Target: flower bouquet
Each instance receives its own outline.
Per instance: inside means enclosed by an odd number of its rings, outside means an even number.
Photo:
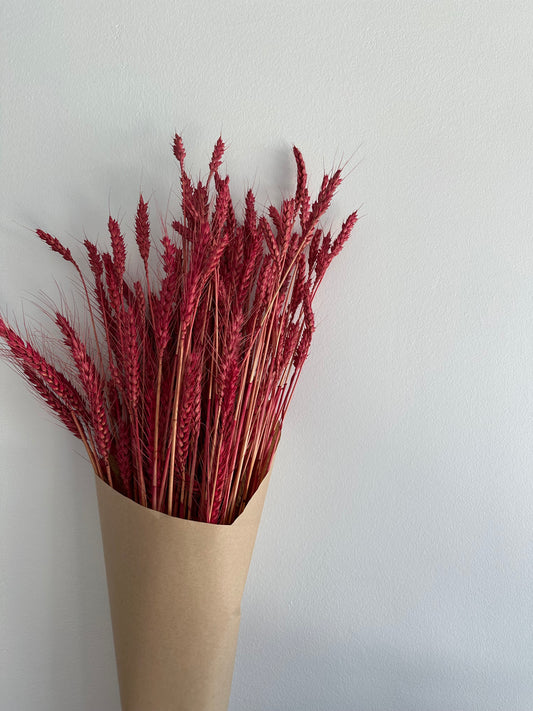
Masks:
[[[225,148],[221,138],[215,144],[206,181],[194,183],[186,170],[183,140],[176,134],[172,148],[180,168],[181,211],[169,227],[161,220],[159,244],[154,246],[147,202],[140,196],[135,221],[135,239],[139,255],[137,273],[126,269],[126,240],[116,219],[108,218],[110,251],[85,238],[86,267],[55,237],[39,229],[35,234],[74,268],[84,297],[85,333],[78,329],[68,308],[49,310],[56,333],[38,347],[30,332],[23,337],[0,317],[0,332],[5,354],[68,430],[82,441],[95,473],[123,711],[221,711],[228,708],[242,596],[270,472],[284,419],[315,330],[312,302],[331,260],[340,252],[358,218],[351,213],[334,238],[319,225],[341,181],[341,169],[324,176],[317,198],[311,202],[304,159],[297,148],[293,149],[298,177],[294,196],[258,214],[252,190],[247,192],[240,220],[234,211],[228,177],[219,174]]]

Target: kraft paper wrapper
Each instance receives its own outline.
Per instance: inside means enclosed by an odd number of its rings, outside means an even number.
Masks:
[[[106,483],[96,477],[97,492],[122,708],[123,711],[227,711],[229,701],[240,619],[240,606],[270,476],[268,475],[241,514],[232,525],[219,525],[183,520],[143,507],[114,490]]]

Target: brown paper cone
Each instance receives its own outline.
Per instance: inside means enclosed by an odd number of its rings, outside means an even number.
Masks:
[[[268,476],[233,525],[217,525],[183,520],[145,508],[112,489],[108,484],[96,477],[98,500],[122,707],[122,711],[226,711],[229,701],[240,619],[240,605],[268,484]]]

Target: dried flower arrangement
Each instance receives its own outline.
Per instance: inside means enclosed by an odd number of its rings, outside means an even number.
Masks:
[[[219,175],[225,148],[220,137],[214,147],[206,182],[194,184],[184,167],[185,153],[181,136],[175,135],[172,149],[180,167],[181,216],[171,224],[171,234],[164,223],[158,253],[159,267],[153,269],[153,245],[147,202],[140,195],[135,222],[135,238],[144,269],[143,280],[131,279],[126,272],[126,242],[116,219],[108,218],[111,251],[102,251],[87,238],[84,242],[91,274],[86,276],[69,249],[56,238],[39,229],[36,235],[75,269],[85,295],[90,339],[85,343],[68,316],[58,310],[52,315],[70,362],[54,365],[31,343],[0,318],[0,334],[5,344],[4,353],[69,431],[82,440],[96,474],[115,489],[143,506],[181,518],[228,525],[241,513],[270,468],[288,408],[315,330],[312,302],[331,260],[338,255],[357,221],[356,211],[347,218],[335,239],[318,226],[341,182],[341,169],[324,176],[316,201],[310,202],[305,164],[299,149],[293,148],[297,171],[296,195],[258,215],[252,190],[246,194],[243,221],[237,219],[230,195],[229,178]]]

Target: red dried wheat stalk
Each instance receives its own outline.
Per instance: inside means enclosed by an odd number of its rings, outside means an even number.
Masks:
[[[221,137],[215,143],[206,183],[193,183],[185,168],[186,155],[181,137],[176,135],[172,146],[181,175],[181,217],[172,223],[172,238],[163,223],[159,251],[161,275],[152,273],[149,263],[152,244],[148,204],[140,195],[135,221],[135,240],[144,268],[144,280],[130,281],[126,268],[126,242],[118,222],[109,216],[110,253],[85,240],[91,285],[68,248],[50,234],[37,229],[37,236],[75,268],[84,289],[92,332],[91,345],[84,344],[66,315],[55,313],[55,321],[74,366],[56,367],[0,318],[0,337],[6,344],[5,354],[68,430],[83,441],[96,474],[126,496],[168,514],[215,523],[231,523],[243,509],[270,468],[288,406],[308,353],[315,327],[312,301],[328,267],[344,246],[357,220],[356,211],[349,216],[334,239],[329,232],[324,235],[319,224],[341,182],[341,170],[324,176],[318,196],[311,202],[304,159],[294,146],[297,177],[295,196],[258,216],[252,191],[246,193],[243,223],[237,222],[227,178],[219,175],[225,148]],[[78,373],[73,383],[64,372]]]

